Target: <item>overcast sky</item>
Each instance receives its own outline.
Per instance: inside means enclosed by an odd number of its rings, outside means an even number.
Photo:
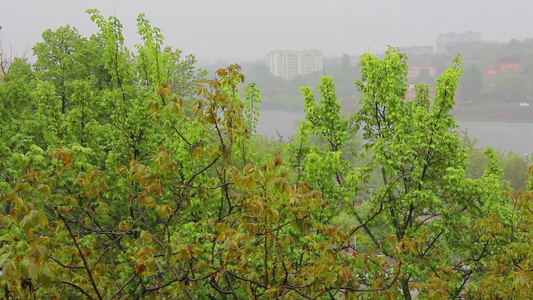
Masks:
[[[149,1],[133,0],[100,0],[88,1],[66,0],[3,0],[0,6],[0,34],[4,51],[10,48],[19,56],[41,39],[41,33],[47,29],[54,29],[67,24],[77,28],[82,35],[89,36],[98,30],[84,10],[95,7],[105,16],[115,15],[123,22],[127,45],[132,46],[138,42],[136,31],[136,17],[143,12],[153,25],[162,29],[166,44],[197,56],[202,61],[227,60],[233,62],[264,59],[268,51],[282,49],[321,49],[326,56],[339,56],[345,53],[358,55],[369,50],[374,53],[383,51],[387,45],[400,46],[435,45],[438,33],[480,31],[482,39],[506,42],[513,38],[522,39],[533,37],[533,1],[529,0],[305,0],[156,0]]]

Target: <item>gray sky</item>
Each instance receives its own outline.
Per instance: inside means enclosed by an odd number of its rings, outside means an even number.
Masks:
[[[228,60],[236,61],[263,59],[267,51],[282,49],[321,49],[326,56],[338,56],[344,53],[360,54],[369,50],[374,53],[383,51],[387,45],[398,46],[435,45],[438,33],[480,31],[483,39],[505,42],[513,38],[524,39],[533,36],[533,0],[326,0],[154,0],[150,1],[132,0],[97,0],[89,1],[67,0],[4,0],[0,8],[0,34],[4,51],[10,48],[19,56],[41,39],[41,33],[48,28],[53,29],[69,24],[87,36],[98,30],[84,10],[96,7],[105,17],[115,14],[123,22],[127,45],[131,47],[138,42],[136,31],[136,16],[143,12],[153,25],[162,29],[166,44],[197,56],[202,61]]]

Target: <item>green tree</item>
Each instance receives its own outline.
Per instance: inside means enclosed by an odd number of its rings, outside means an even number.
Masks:
[[[500,159],[504,173],[504,179],[510,183],[511,187],[517,190],[526,190],[528,170],[528,163],[524,157],[519,154],[513,152],[509,152],[506,156]]]
[[[341,64],[341,71],[343,75],[343,77],[348,77],[350,73],[350,62],[349,55],[347,54],[343,54]]]
[[[465,283],[479,274],[465,271],[465,267],[475,269],[480,258],[489,254],[481,250],[484,242],[470,232],[474,229],[472,219],[484,217],[491,212],[509,218],[506,212],[510,209],[505,186],[500,180],[502,174],[496,165],[494,154],[488,151],[489,167],[481,178],[476,180],[466,178],[467,154],[450,111],[454,104],[454,93],[459,83],[461,60],[456,58],[453,66],[437,79],[435,101],[429,101],[429,86],[417,84],[417,98],[412,101],[404,101],[407,85],[407,57],[391,47],[382,60],[368,54],[363,55],[361,62],[362,70],[361,79],[355,82],[362,95],[362,109],[354,116],[342,118],[331,78],[323,78],[319,90],[323,96],[318,107],[309,88],[304,88],[306,120],[301,126],[299,135],[289,148],[294,157],[292,164],[296,172],[295,182],[307,182],[321,193],[329,205],[315,215],[326,224],[343,211],[354,217],[358,225],[349,230],[350,237],[359,236],[359,241],[368,241],[373,247],[357,249],[366,253],[384,255],[401,268],[398,278],[401,287],[399,295],[410,300],[412,290],[416,289],[421,293],[420,297],[437,298],[465,294],[467,290]],[[359,122],[367,150],[363,152],[345,147],[347,139],[355,133],[355,121]],[[376,191],[364,191],[364,183],[377,174],[382,179]],[[357,166],[350,163],[350,154],[368,156],[368,165]],[[308,144],[311,135],[322,138],[323,149]],[[371,196],[370,202],[363,200],[363,206],[353,207],[360,199],[359,194]],[[355,246],[351,240],[347,245]]]
[[[470,250],[471,245],[483,242],[468,233],[472,218],[481,217],[492,210],[494,206],[505,206],[506,199],[501,192],[490,191],[502,189],[498,183],[487,182],[494,172],[498,173],[497,168],[487,170],[480,182],[465,178],[467,156],[462,147],[456,123],[450,113],[454,103],[454,94],[459,82],[461,60],[456,58],[453,65],[437,79],[435,100],[431,103],[429,99],[429,87],[417,84],[417,99],[407,102],[402,100],[406,91],[407,64],[405,56],[394,48],[387,50],[387,56],[381,61],[368,54],[362,57],[362,80],[355,82],[363,95],[363,109],[358,112],[368,149],[372,149],[374,160],[373,165],[381,170],[382,186],[372,199],[374,210],[386,214],[386,221],[395,240],[409,239],[416,244],[412,253],[392,255],[395,259],[403,260],[406,265],[401,284],[404,298],[410,299],[410,282],[426,281],[429,276],[451,267],[458,261],[465,263],[480,254]],[[466,274],[457,269],[459,282],[450,281],[445,293],[449,295],[457,295],[464,291],[464,284],[472,274]],[[486,202],[489,194],[494,192],[501,196],[498,200],[500,204]],[[434,293],[427,290],[429,298]],[[383,247],[384,241],[377,246]],[[457,215],[462,210],[462,216]],[[464,238],[458,238],[462,233]]]
[[[33,49],[34,53],[37,57],[37,61],[34,66],[37,74],[41,80],[53,82],[56,90],[61,99],[61,113],[65,114],[69,105],[70,100],[68,96],[72,93],[69,89],[67,83],[72,80],[87,79],[91,73],[90,64],[96,62],[99,55],[97,48],[90,47],[87,39],[82,37],[75,28],[67,26],[59,28],[55,31],[48,29],[42,35],[44,41],[36,44]]]
[[[515,103],[523,102],[527,101],[529,93],[529,83],[525,77],[521,74],[502,74],[496,81],[493,89],[490,95],[491,99],[496,102]]]
[[[0,85],[0,99],[2,100],[0,104],[0,138],[3,142],[0,145],[0,151],[1,155],[7,157],[13,152],[22,151],[27,151],[30,144],[36,142],[36,122],[33,118],[27,119],[39,108],[32,100],[32,91],[35,75],[26,59],[15,58],[10,67],[9,73],[5,77],[6,82]]]
[[[479,102],[480,93],[483,83],[483,72],[477,64],[468,64],[464,69],[464,70],[460,86],[461,97],[464,101],[469,102]]]

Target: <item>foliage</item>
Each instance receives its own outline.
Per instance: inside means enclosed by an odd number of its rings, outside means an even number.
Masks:
[[[0,86],[1,113],[0,128],[0,196],[5,206],[0,221],[0,280],[5,298],[20,298],[159,299],[289,298],[376,299],[410,298],[415,289],[423,298],[529,296],[531,235],[530,192],[511,194],[492,149],[486,150],[487,166],[480,177],[466,177],[468,155],[450,112],[461,72],[459,59],[437,80],[435,101],[429,101],[429,87],[417,84],[417,99],[403,102],[407,86],[407,57],[391,47],[381,60],[367,53],[361,59],[361,79],[355,82],[362,95],[361,108],[355,115],[343,116],[332,77],[322,77],[317,91],[322,95],[317,104],[312,88],[303,87],[305,118],[296,139],[286,145],[256,135],[261,95],[256,84],[246,84],[240,65],[219,69],[211,79],[204,79],[204,71],[196,69],[194,56],[181,57],[181,52],[164,46],[163,34],[140,14],[137,25],[141,40],[134,53],[126,49],[120,21],[116,17],[105,18],[96,10],[87,11],[101,31],[87,39],[69,26],[43,33],[43,42],[33,47],[38,61],[32,66],[19,58],[12,63],[5,83]]]
[[[465,67],[465,69],[460,86],[461,96],[464,102],[468,103],[479,102],[480,98],[480,93],[482,88],[483,82],[483,72],[478,65],[474,64],[470,64]]]
[[[491,298],[495,299],[528,298],[532,297],[531,281],[533,275],[531,271],[532,261],[531,253],[533,249],[532,238],[532,197],[531,182],[533,173],[530,167],[529,175],[528,190],[524,192],[517,192],[513,198],[513,218],[511,223],[504,222],[494,214],[479,224],[479,230],[487,244],[492,243],[497,244],[497,248],[487,259],[485,276],[471,285],[470,298]]]
[[[454,92],[459,83],[461,59],[456,57],[455,64],[437,79],[435,101],[429,101],[429,86],[416,85],[417,97],[412,101],[403,101],[407,88],[407,59],[395,48],[390,48],[382,60],[368,54],[363,55],[361,78],[356,84],[362,94],[361,111],[346,119],[341,119],[331,79],[324,77],[319,90],[322,94],[321,107],[317,106],[310,90],[304,87],[306,119],[302,124],[298,138],[291,144],[289,152],[297,154],[293,165],[297,172],[296,182],[306,180],[327,199],[328,208],[316,213],[325,223],[341,211],[353,216],[359,224],[350,231],[351,236],[359,235],[359,240],[371,242],[372,248],[363,242],[359,249],[388,257],[393,264],[402,265],[399,281],[400,289],[392,293],[410,300],[413,288],[419,291],[419,296],[428,298],[457,296],[468,293],[466,283],[482,276],[483,270],[477,262],[490,254],[479,250],[484,241],[472,233],[475,225],[472,220],[494,214],[510,223],[510,201],[505,193],[508,189],[500,180],[502,174],[491,151],[487,152],[489,167],[481,179],[468,179],[465,174],[468,158],[454,120],[450,113],[454,103]],[[355,121],[359,122],[367,151],[355,152],[343,147],[347,138],[356,130]],[[381,177],[381,183],[376,191],[364,191],[364,183],[377,174]],[[370,160],[367,166],[351,166],[349,155],[368,156]],[[310,135],[320,136],[323,140],[323,149],[308,144]],[[372,198],[358,206],[364,193]],[[436,284],[436,277],[447,279]]]
[[[503,179],[509,182],[511,187],[516,190],[526,190],[528,167],[529,164],[527,154],[525,158],[519,154],[512,151],[506,152],[497,151],[495,154],[497,158],[499,166],[501,167],[504,173]],[[466,175],[470,178],[482,178],[485,167],[489,161],[488,157],[484,154],[482,150],[476,147],[477,139],[470,139],[467,132],[464,132],[463,141],[463,146],[468,149],[469,163],[466,169]]]

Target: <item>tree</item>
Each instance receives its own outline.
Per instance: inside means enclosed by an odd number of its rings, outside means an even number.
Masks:
[[[516,103],[523,102],[527,101],[528,97],[528,93],[529,85],[526,79],[520,74],[503,74],[497,81],[494,87],[493,93],[491,95],[494,99],[496,101],[508,103]]]
[[[483,82],[483,73],[479,66],[475,64],[469,64],[464,70],[463,78],[460,85],[461,97],[467,101],[465,102],[478,102]]]
[[[508,181],[513,189],[518,190],[526,190],[527,182],[528,167],[528,163],[524,157],[519,154],[513,152],[509,152],[506,156],[501,158],[500,160],[503,164],[502,168],[504,172],[504,179]]]
[[[348,77],[350,73],[350,62],[349,55],[347,54],[343,54],[341,64],[341,71],[343,75],[343,77]]]
[[[465,284],[473,274],[460,269],[475,257],[483,254],[472,250],[472,244],[482,244],[481,240],[467,234],[473,218],[482,217],[497,207],[508,207],[508,201],[502,193],[500,183],[493,182],[491,178],[499,174],[497,168],[489,168],[480,181],[466,179],[465,172],[467,158],[453,118],[449,113],[454,104],[454,93],[459,83],[461,62],[459,58],[454,58],[454,64],[437,79],[435,100],[430,104],[428,86],[416,85],[417,97],[412,101],[402,101],[406,91],[407,64],[405,56],[393,48],[387,51],[387,55],[382,61],[366,54],[361,61],[363,68],[361,81],[355,82],[363,95],[363,109],[359,111],[359,119],[362,123],[367,148],[373,150],[374,166],[381,170],[383,185],[373,198],[374,210],[384,213],[390,229],[396,240],[408,239],[416,245],[412,253],[392,256],[404,261],[406,271],[402,281],[403,297],[410,299],[410,281],[426,281],[428,276],[436,276],[450,268],[457,272],[459,280],[441,291],[449,296],[463,293]],[[492,191],[500,196],[497,203],[490,203]]]
[[[67,26],[59,28],[55,31],[48,29],[42,35],[44,41],[36,44],[33,49],[34,53],[37,57],[37,61],[34,66],[39,77],[43,80],[47,80],[54,83],[55,89],[61,99],[61,113],[65,114],[70,101],[66,95],[73,93],[68,90],[67,83],[72,80],[77,80],[87,78],[91,73],[90,64],[97,62],[98,54],[97,48],[92,48],[88,47],[88,41],[79,34],[76,29]]]
[[[532,297],[531,281],[533,274],[531,267],[532,262],[530,253],[533,249],[532,238],[532,195],[531,168],[528,174],[528,189],[523,192],[517,192],[513,197],[512,223],[501,220],[496,214],[489,215],[479,226],[479,232],[487,243],[494,243],[499,246],[489,256],[485,265],[485,276],[470,285],[469,297],[476,298],[508,299],[513,298],[528,298]]]
[[[320,191],[329,205],[316,214],[324,223],[343,210],[354,217],[359,225],[349,231],[350,236],[358,235],[360,240],[368,240],[374,247],[360,250],[386,256],[402,269],[398,277],[401,288],[399,295],[410,300],[413,288],[430,298],[456,296],[468,292],[465,283],[478,276],[476,263],[487,255],[483,241],[470,233],[473,229],[472,219],[481,218],[496,211],[504,218],[510,206],[504,192],[507,188],[499,182],[501,171],[497,168],[492,152],[487,152],[490,164],[483,178],[475,180],[466,178],[465,171],[468,157],[453,118],[449,113],[454,103],[454,93],[459,83],[461,60],[456,58],[453,66],[437,79],[435,101],[429,101],[429,87],[418,84],[416,100],[403,101],[407,88],[407,57],[391,47],[382,61],[368,53],[363,56],[361,62],[362,69],[361,78],[356,84],[362,94],[361,111],[348,118],[342,118],[331,79],[324,77],[319,90],[323,96],[318,107],[308,87],[303,90],[306,100],[306,121],[302,123],[298,139],[292,144],[289,152],[294,154],[293,165],[297,173],[296,182],[309,182],[312,188]],[[355,120],[359,125],[365,141],[366,152],[351,151],[343,146],[356,129]],[[378,173],[382,181],[375,192],[364,192],[364,183]],[[369,164],[357,167],[351,163],[350,154],[369,156]],[[307,144],[311,135],[319,136],[323,141],[322,149]],[[363,193],[372,196],[359,207],[352,207]]]
[[[5,155],[10,155],[12,151],[28,151],[28,142],[35,143],[37,138],[35,128],[36,122],[22,117],[30,115],[38,108],[35,102],[31,101],[35,75],[26,59],[15,58],[10,67],[10,71],[5,77],[6,82],[0,85],[0,97],[2,101],[0,104],[0,137],[3,141],[1,152]],[[22,116],[17,119],[12,116]]]
[[[481,179],[467,179],[465,173],[467,154],[450,113],[460,74],[460,59],[438,79],[435,102],[428,101],[428,86],[418,85],[415,101],[402,101],[406,90],[407,58],[392,47],[382,61],[367,53],[361,60],[362,76],[356,84],[363,96],[361,112],[343,117],[332,77],[322,77],[318,90],[322,96],[317,104],[310,86],[302,89],[306,114],[297,139],[275,151],[260,146],[266,142],[255,134],[261,96],[256,84],[245,84],[245,77],[238,64],[219,69],[211,79],[192,83],[203,76],[191,57],[180,60],[179,51],[163,47],[163,35],[140,14],[137,23],[142,42],[134,53],[125,48],[119,20],[114,17],[105,19],[96,9],[87,11],[100,28],[100,35],[85,40],[67,29],[71,43],[92,42],[102,56],[95,64],[88,64],[83,55],[61,60],[63,66],[90,65],[91,78],[81,78],[72,70],[53,70],[53,63],[43,61],[35,73],[23,59],[12,66],[9,81],[0,87],[2,106],[9,110],[1,124],[12,135],[18,118],[22,135],[0,139],[0,196],[4,203],[4,213],[0,219],[0,282],[6,298],[65,298],[82,296],[91,299],[136,298],[205,299],[244,298],[288,299],[309,298],[378,299],[410,298],[410,290],[417,289],[426,298],[465,297],[494,292],[501,282],[490,276],[501,273],[488,260],[492,258],[515,269],[512,253],[527,254],[530,230],[526,224],[518,229],[513,214],[520,211],[520,221],[529,221],[525,201],[519,210],[509,204],[509,191],[492,151],[487,149],[488,165]],[[378,172],[381,182],[372,193],[364,190]],[[27,115],[17,116],[14,103],[28,103]],[[340,213],[354,220],[349,225],[337,222]],[[54,50],[63,40],[40,47]],[[364,148],[356,135],[360,129],[365,140]],[[522,250],[508,254],[518,241]],[[508,271],[505,276],[521,278]],[[488,284],[492,289],[480,289]]]

